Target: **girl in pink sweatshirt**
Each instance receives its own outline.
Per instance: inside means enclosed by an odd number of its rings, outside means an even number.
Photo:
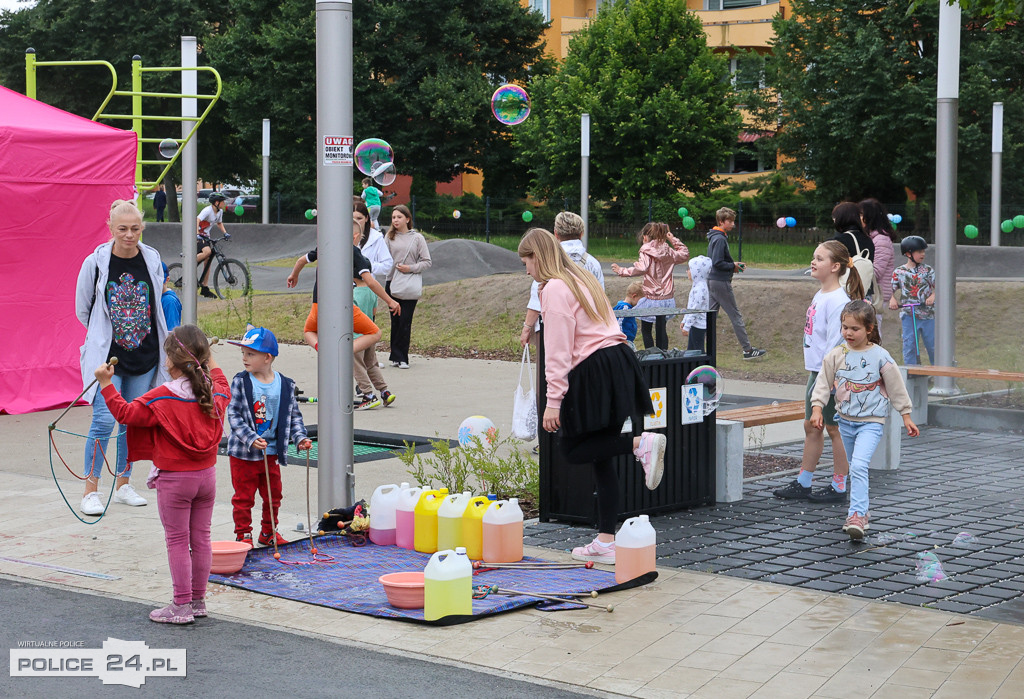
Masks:
[[[675,308],[673,271],[676,264],[686,263],[688,259],[688,248],[670,233],[668,224],[658,222],[648,222],[637,236],[641,246],[638,260],[633,266],[624,268],[612,263],[612,270],[619,276],[627,277],[643,275],[643,287],[644,297],[637,303],[636,308]],[[657,347],[664,350],[668,350],[667,316],[640,317],[645,348]],[[652,325],[655,326],[656,340],[652,337]]]
[[[598,536],[589,545],[572,550],[574,560],[615,563],[614,534],[618,511],[618,482],[614,462],[617,457],[632,452],[644,468],[646,486],[653,490],[661,482],[667,440],[663,434],[645,432],[637,436],[621,432],[627,417],[636,425],[653,410],[647,385],[635,356],[618,327],[608,301],[595,277],[571,260],[551,233],[535,227],[526,233],[517,248],[529,275],[539,283],[547,386],[542,425],[547,432],[561,431],[561,447],[567,463],[593,463],[598,499]]]

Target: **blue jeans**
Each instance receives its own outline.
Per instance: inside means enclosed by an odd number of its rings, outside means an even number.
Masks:
[[[85,474],[98,480],[102,472],[108,441],[116,423],[101,393],[97,390],[93,402],[93,415],[85,448]],[[156,366],[145,374],[136,376],[120,376],[115,374],[112,378],[112,383],[126,401],[130,402],[148,391],[156,371]],[[117,451],[115,471],[119,476],[129,477],[131,472],[127,462],[127,440],[125,431],[121,431],[117,437]]]
[[[859,513],[863,515],[869,513],[869,463],[883,435],[883,424],[874,422],[855,422],[838,417],[838,425],[843,444],[849,459],[850,469],[850,503],[848,515]]]
[[[911,315],[901,316],[902,330],[902,345],[904,365],[915,365],[920,364],[917,339],[915,335],[915,322]],[[935,319],[923,319],[917,318],[916,326],[929,357],[929,361],[934,365],[935,329]]]

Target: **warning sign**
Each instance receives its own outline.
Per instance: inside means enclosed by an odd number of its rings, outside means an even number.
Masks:
[[[351,167],[353,164],[353,150],[354,140],[352,136],[324,136],[323,147],[323,162],[324,166],[346,166]]]

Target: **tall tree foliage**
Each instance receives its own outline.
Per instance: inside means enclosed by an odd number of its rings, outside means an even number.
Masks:
[[[750,103],[760,105],[759,116],[766,121],[778,121],[780,128],[774,139],[766,139],[765,146],[778,149],[786,172],[814,183],[816,197],[824,201],[873,196],[889,202],[903,202],[905,187],[930,199],[934,190],[938,4],[921,5],[915,14],[908,15],[905,8],[879,0],[834,0],[828,4],[809,0],[792,0],[789,18],[776,17],[773,52],[765,70],[768,89]],[[1003,100],[1010,113],[1021,114],[1024,65],[1021,29],[1013,26],[995,32],[967,19],[962,33],[959,168],[962,201],[987,191],[992,102]],[[1008,118],[1007,158],[1018,152],[1023,130]]]
[[[522,162],[531,169],[533,194],[548,196],[576,196],[579,190],[580,114],[591,114],[590,192],[594,197],[631,199],[672,195],[682,188],[700,192],[712,186],[712,170],[728,156],[735,143],[740,122],[729,81],[726,60],[708,48],[699,18],[687,9],[685,0],[620,0],[611,6],[603,6],[591,24],[572,39],[568,56],[555,74],[532,81],[533,115],[514,130]]]

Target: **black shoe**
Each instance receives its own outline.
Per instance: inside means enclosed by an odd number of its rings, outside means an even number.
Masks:
[[[760,357],[766,354],[767,350],[763,349],[753,348],[749,351],[743,351],[743,359],[751,359]]]
[[[812,489],[811,487],[805,487],[801,485],[797,479],[786,486],[773,491],[773,496],[784,499],[809,499]]]
[[[848,501],[848,491],[840,492],[830,485],[826,485],[821,487],[813,489],[807,496],[807,500],[818,503],[844,503]]]
[[[214,292],[210,290],[208,286],[202,286],[200,291],[200,295],[206,298],[218,298]]]

